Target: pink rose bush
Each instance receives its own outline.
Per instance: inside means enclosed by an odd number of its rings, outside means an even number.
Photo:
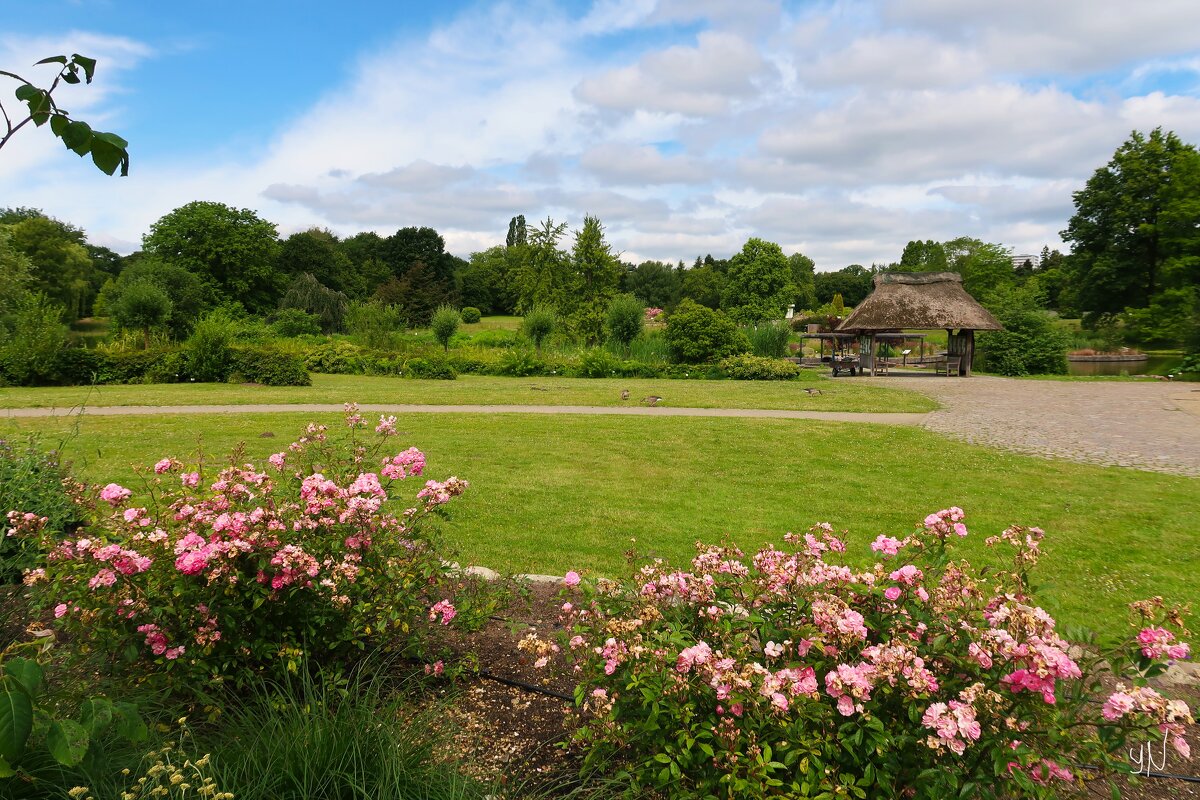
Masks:
[[[628,582],[566,580],[562,648],[530,635],[520,645],[544,663],[561,651],[576,676],[580,723],[575,737],[592,765],[617,757],[639,788],[666,788],[676,795],[728,797],[1055,797],[1112,771],[1130,771],[1124,756],[1128,743],[1167,736],[1179,756],[1189,756],[1182,726],[1192,720],[1187,704],[1167,698],[1146,684],[1171,659],[1189,656],[1179,615],[1158,598],[1132,605],[1140,630],[1109,652],[1070,644],[1030,595],[1028,572],[1038,561],[1042,530],[1013,526],[986,543],[1012,557],[1010,569],[982,572],[952,555],[955,542],[969,535],[961,508],[931,513],[913,534],[900,538],[879,536],[869,550],[881,561],[859,569],[836,560],[845,545],[826,524],[748,557],[735,547],[700,545],[688,568],[675,568],[660,559],[644,566]],[[1124,682],[1106,693],[1094,676],[1101,670]]]
[[[178,691],[206,691],[213,681],[240,681],[271,667],[295,669],[303,658],[322,660],[382,642],[412,653],[421,650],[424,631],[466,615],[467,625],[487,614],[454,597],[455,585],[425,528],[425,520],[468,487],[463,480],[430,481],[413,492],[419,500],[411,506],[398,502],[402,482],[423,473],[426,457],[414,448],[398,451],[392,444],[395,420],[382,419],[373,436],[361,429],[369,425],[353,407],[347,407],[347,428],[336,434],[315,423],[261,470],[236,453],[231,465],[220,468],[163,458],[143,473],[145,487],[135,490],[111,483],[99,490],[94,522],[76,537],[58,540],[47,534],[42,521],[31,515],[9,515],[14,534],[40,540],[45,564],[26,579],[55,617],[55,624],[89,647],[131,660],[156,663]]]

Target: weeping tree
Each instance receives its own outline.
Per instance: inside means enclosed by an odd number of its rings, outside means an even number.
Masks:
[[[165,326],[171,315],[172,305],[170,298],[159,287],[148,281],[139,281],[128,286],[121,295],[119,301],[112,309],[113,316],[120,327],[129,330],[141,330],[143,337],[143,349],[149,349],[150,334],[153,329]]]
[[[323,333],[332,333],[342,328],[347,308],[347,297],[343,293],[329,288],[320,283],[311,273],[301,273],[292,281],[280,303],[280,309],[295,308],[313,315],[318,318]]]

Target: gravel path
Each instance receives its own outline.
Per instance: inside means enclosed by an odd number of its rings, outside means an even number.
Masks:
[[[923,427],[973,443],[986,444],[1028,454],[1200,477],[1200,384],[1157,382],[1137,382],[1020,380],[979,375],[966,379],[894,375],[862,379],[879,385],[916,390],[936,399],[943,408],[926,416]]]

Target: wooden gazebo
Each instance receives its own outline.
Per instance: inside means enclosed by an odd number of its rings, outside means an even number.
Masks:
[[[862,370],[875,374],[876,343],[880,334],[911,330],[928,330],[945,329],[949,336],[945,363],[948,373],[969,376],[974,352],[974,332],[978,330],[1003,330],[1003,325],[963,289],[961,276],[953,272],[932,273],[884,273],[874,276],[874,291],[838,326],[838,332],[859,335]]]

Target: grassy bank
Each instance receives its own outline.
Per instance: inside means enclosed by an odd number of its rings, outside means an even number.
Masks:
[[[1047,530],[1041,600],[1067,622],[1102,625],[1122,619],[1126,602],[1156,593],[1200,607],[1200,590],[1190,578],[1200,569],[1196,530],[1200,530],[1200,480],[1036,459],[950,441],[919,429],[800,421],[446,414],[402,417],[400,443],[417,445],[429,453],[429,478],[455,474],[473,483],[444,531],[461,559],[502,570],[562,573],[571,568],[618,574],[631,545],[643,553],[683,559],[697,540],[715,541],[726,535],[747,549],[824,520],[851,532],[851,552],[865,561],[868,543],[879,533],[901,535],[928,512],[956,504],[966,509],[973,533],[961,552],[973,561],[988,559],[982,540],[1012,523],[1039,525]],[[60,441],[81,475],[92,482],[134,481],[131,464],[150,464],[164,455],[192,452],[199,436],[207,453],[221,454],[244,440],[252,457],[280,450],[313,414],[266,415],[223,415],[127,419],[84,418],[70,437],[73,422],[53,419],[0,422],[0,432],[41,431],[48,446]],[[327,425],[341,424],[338,415],[323,415]]]
[[[661,397],[660,405],[677,407],[790,409],[865,412],[923,412],[936,408],[934,401],[912,391],[861,384],[853,379],[833,380],[812,373],[798,381],[759,381],[642,379],[591,379],[556,377],[517,378],[465,375],[453,381],[425,380],[390,377],[314,374],[312,387],[273,387],[239,384],[168,384],[17,388],[0,388],[0,408],[129,405],[169,405],[317,403],[342,403],[350,399],[359,403],[618,406],[641,403],[648,395]],[[820,394],[809,394],[804,388],[819,388]],[[630,400],[620,399],[626,390]]]

